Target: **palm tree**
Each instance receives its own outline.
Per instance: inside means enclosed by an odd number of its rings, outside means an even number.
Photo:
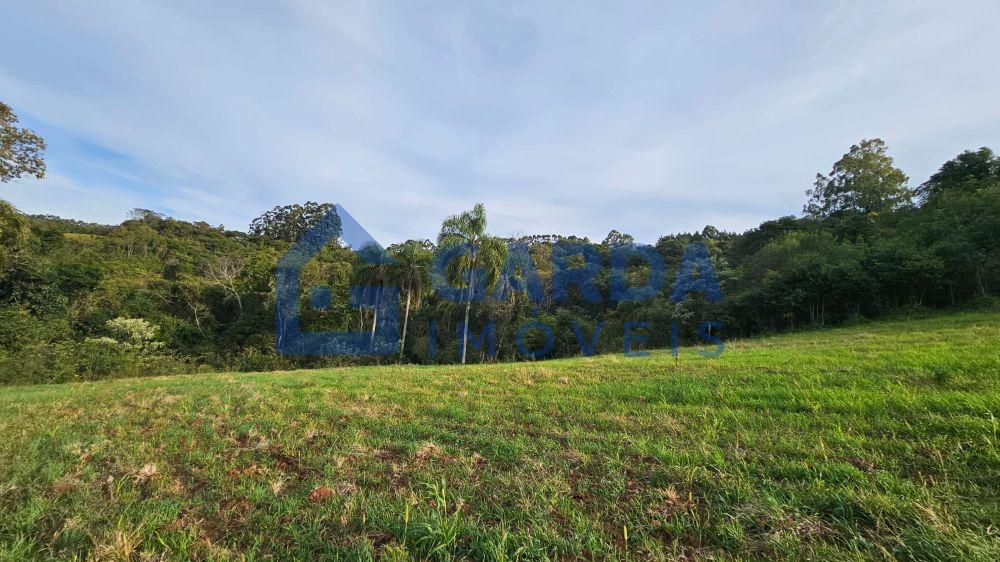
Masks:
[[[374,292],[373,315],[370,336],[370,346],[374,351],[376,331],[379,313],[382,303],[381,287],[385,280],[388,268],[391,260],[385,250],[375,243],[370,243],[361,247],[357,253],[360,260],[355,270],[357,284],[368,286]]]
[[[432,258],[432,250],[433,246],[430,241],[409,240],[403,243],[390,246],[388,250],[394,261],[389,267],[388,274],[388,279],[401,287],[405,286],[406,294],[405,312],[399,349],[400,359],[403,357],[412,297],[416,296],[418,301],[430,285],[426,282]]]
[[[505,259],[514,267],[510,269],[504,268],[495,281],[494,285],[492,306],[496,311],[498,318],[504,318],[498,330],[497,348],[502,349],[504,337],[507,329],[515,317],[524,307],[524,297],[532,300],[531,290],[526,287],[527,279],[522,279],[514,268],[520,267],[523,272],[534,265],[529,261],[532,259],[525,245],[525,252],[519,251],[512,247],[508,249],[508,253]]]
[[[453,275],[457,279],[467,279],[461,360],[464,365],[466,359],[471,303],[475,294],[476,275],[474,273],[478,267],[485,270],[487,283],[499,275],[505,253],[506,247],[500,239],[491,237],[486,234],[487,221],[485,208],[482,203],[477,203],[471,210],[446,218],[443,222],[438,238],[439,246],[455,244],[464,244],[471,250],[468,255],[464,254],[451,262]]]

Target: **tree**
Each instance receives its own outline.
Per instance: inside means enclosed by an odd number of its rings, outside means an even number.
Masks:
[[[634,239],[631,235],[622,233],[614,229],[608,233],[608,234],[602,243],[602,245],[609,247],[613,247],[628,246],[634,244]]]
[[[412,297],[416,295],[418,300],[428,287],[426,282],[431,261],[433,245],[427,240],[420,241],[414,240],[409,240],[401,244],[390,246],[388,250],[394,261],[389,268],[389,276],[391,280],[401,286],[405,286],[406,298],[402,332],[399,350],[401,359],[404,352]]]
[[[335,212],[335,206],[329,203],[317,203],[310,201],[302,205],[296,204],[276,207],[253,220],[249,226],[249,232],[251,236],[259,237],[288,242],[296,242],[318,222],[331,212]],[[339,237],[340,227],[339,215],[336,224],[336,231]]]
[[[488,236],[486,232],[487,220],[485,208],[482,203],[476,203],[472,210],[448,217],[443,221],[438,240],[439,247],[454,244],[465,244],[470,250],[469,254],[453,260],[453,272],[457,279],[467,279],[461,358],[461,363],[465,364],[467,349],[471,303],[474,298],[477,267],[484,267],[487,279],[496,277],[500,273],[505,247],[501,240]]]
[[[391,262],[391,258],[385,250],[376,243],[370,242],[360,247],[357,253],[359,260],[355,268],[354,273],[358,284],[366,287],[373,292],[372,306],[373,310],[372,321],[370,332],[370,346],[374,352],[376,333],[380,313],[383,308],[383,287]]]
[[[106,328],[116,337],[118,342],[122,344],[126,350],[142,353],[146,353],[158,350],[164,346],[163,342],[155,341],[159,331],[157,326],[141,318],[128,318],[118,317],[106,322]]]
[[[879,285],[880,292],[889,305],[898,306],[905,303],[922,304],[927,294],[934,291],[943,285],[944,261],[933,253],[926,245],[918,244],[907,238],[898,236],[876,242],[866,249],[864,267]]]
[[[0,249],[7,248],[16,248],[26,239],[29,233],[27,223],[22,215],[18,212],[16,208],[4,200],[0,200]]]
[[[919,187],[918,192],[924,201],[934,199],[949,191],[957,189],[968,191],[974,191],[987,182],[1000,180],[1000,158],[995,155],[991,149],[984,147],[976,151],[966,151],[942,165],[938,172],[932,175],[929,180]]]
[[[876,138],[863,140],[835,163],[829,176],[817,174],[814,188],[805,192],[811,197],[803,211],[814,218],[826,218],[854,213],[858,213],[876,218],[880,215],[896,210],[910,203],[913,193],[907,186],[908,178],[902,171],[894,166],[893,160],[887,153],[887,147],[884,141]]]
[[[40,180],[45,176],[46,164],[44,160],[45,142],[41,137],[29,129],[17,127],[18,119],[9,106],[0,101],[0,182],[6,183],[23,176],[34,176]]]
[[[24,216],[18,212],[16,208],[0,198],[0,294],[4,293],[5,279],[14,274],[15,270],[20,269],[13,264],[23,260],[24,254],[23,250],[28,246],[28,241],[31,233]]]
[[[135,208],[128,212],[129,220],[150,224],[157,224],[166,220],[166,216],[161,213],[149,209]]]
[[[202,326],[202,321],[209,311],[209,307],[201,300],[202,288],[202,284],[196,276],[191,278],[182,280],[177,283],[177,290],[183,305],[191,312],[196,328],[203,338],[206,335]]]
[[[241,297],[238,289],[236,283],[245,266],[242,260],[233,256],[225,255],[221,255],[208,264],[205,269],[205,274],[211,283],[220,287],[232,294],[236,301],[238,306],[240,317],[242,317],[244,311]]]
[[[1000,182],[985,182],[973,192],[960,189],[944,192],[921,207],[911,226],[918,236],[918,244],[929,248],[944,261],[946,273],[946,281],[952,302],[955,298],[954,292],[957,288],[960,296],[977,293],[985,297],[1000,287]]]

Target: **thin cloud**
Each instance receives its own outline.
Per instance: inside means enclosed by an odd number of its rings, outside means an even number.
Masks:
[[[813,177],[864,135],[885,137],[899,164],[919,183],[946,159],[965,149],[998,144],[1000,76],[991,61],[1000,44],[989,27],[999,14],[995,2],[890,2],[638,3],[601,9],[576,3],[428,6],[292,1],[259,6],[241,2],[97,2],[84,11],[62,2],[42,0],[0,8],[7,29],[0,40],[0,92],[26,121],[50,141],[50,179],[0,188],[0,195],[26,210],[115,223],[134,205],[238,229],[273,205],[308,200],[342,203],[382,242],[434,236],[442,217],[484,200],[495,232],[575,233],[600,240],[612,227],[651,242],[664,233],[699,229],[707,223],[737,231],[777,216],[798,212]]]

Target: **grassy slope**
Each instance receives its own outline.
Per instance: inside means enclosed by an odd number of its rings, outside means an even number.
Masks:
[[[731,344],[720,359],[706,359],[684,349],[677,365],[669,354],[465,367],[384,367],[284,373],[200,375],[0,389],[0,559],[38,556],[116,558],[226,558],[241,552],[252,558],[324,557],[621,558],[717,557],[964,558],[1000,559],[1000,317],[981,313],[864,325]]]

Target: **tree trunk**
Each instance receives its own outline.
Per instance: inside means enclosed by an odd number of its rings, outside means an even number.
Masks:
[[[463,328],[463,338],[461,360],[462,365],[466,363],[466,353],[468,336],[471,301],[472,281],[470,281],[470,300],[466,303]]]
[[[239,294],[234,285],[232,289],[237,302],[239,310],[239,315],[241,319],[243,317],[244,311],[241,298]]]
[[[463,330],[463,338],[461,360],[462,365],[466,363],[467,340],[468,340],[469,322],[471,303],[474,296],[475,278],[475,272],[477,257],[477,251],[473,249],[472,263],[470,269],[468,291],[468,297],[465,310]]]
[[[198,330],[202,337],[205,337],[205,334],[202,328],[200,321],[200,317],[196,308],[191,305],[191,309],[193,313],[195,323]]]
[[[370,351],[374,353],[375,338],[375,334],[377,325],[379,305],[379,292],[377,288],[375,290],[375,301],[373,309],[373,319],[371,328],[370,339]]]
[[[402,329],[402,333],[399,352],[401,362],[405,349],[405,342],[407,333],[408,319],[410,310],[411,296],[411,283],[407,282],[407,295],[405,307],[403,328]]]

